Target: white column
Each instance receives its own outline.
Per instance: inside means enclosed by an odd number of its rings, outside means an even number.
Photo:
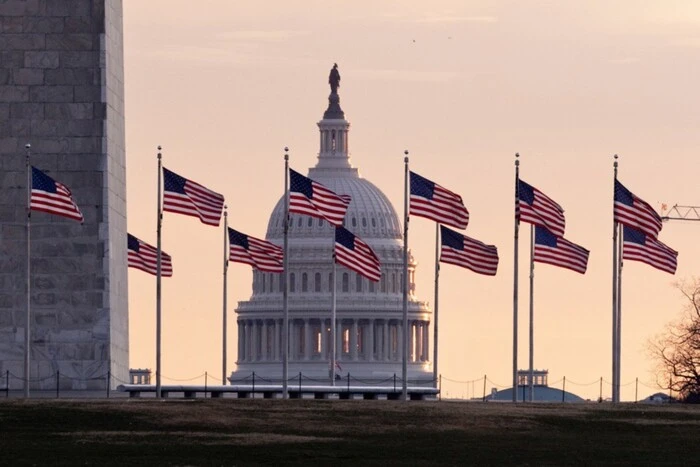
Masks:
[[[246,347],[245,356],[245,360],[248,362],[252,361],[252,349],[253,351],[252,342],[252,325],[250,320],[246,320],[245,325],[245,343]]]
[[[309,360],[311,356],[311,327],[309,319],[305,319],[304,322],[304,360]]]
[[[429,361],[429,335],[430,335],[429,331],[430,327],[429,326],[429,322],[425,321],[423,324],[423,361]]]
[[[342,320],[337,320],[336,327],[337,328],[336,333],[336,351],[338,356],[338,360],[341,360],[341,356],[343,355],[343,345]]]
[[[350,340],[351,352],[351,357],[352,361],[358,361],[358,355],[357,346],[358,342],[357,338],[358,324],[356,319],[353,319],[352,324]]]
[[[242,362],[244,358],[245,333],[245,328],[242,320],[237,322],[238,334],[238,342],[237,361]]]
[[[268,350],[267,352],[268,346],[268,325],[266,320],[262,320],[261,337],[261,360],[266,361],[268,360]]]
[[[390,361],[389,346],[390,337],[389,332],[389,320],[385,318],[383,327],[382,358],[383,361]]]
[[[273,348],[273,357],[272,359],[276,361],[280,359],[280,331],[279,320],[275,319],[274,321]]]
[[[321,320],[320,328],[321,334],[321,360],[326,360],[330,354],[330,350],[328,344],[328,335],[327,330],[328,326],[325,320]]]
[[[396,324],[397,334],[397,344],[398,342],[396,353],[396,358],[397,360],[401,358],[403,350],[403,334],[404,330],[403,327],[403,323],[397,321]]]
[[[375,336],[374,334],[375,320],[370,319],[367,326],[368,330],[366,342],[367,342],[367,351],[366,353],[368,361],[374,361]]]

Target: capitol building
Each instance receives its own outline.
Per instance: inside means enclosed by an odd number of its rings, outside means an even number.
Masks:
[[[400,385],[402,375],[403,311],[403,238],[400,217],[384,193],[368,180],[362,178],[357,168],[352,166],[349,157],[349,123],[345,118],[336,89],[332,89],[328,107],[319,122],[320,144],[317,164],[307,172],[309,177],[341,195],[350,195],[352,199],[345,216],[345,227],[361,238],[373,248],[381,262],[382,275],[380,282],[373,282],[339,265],[336,269],[336,337],[337,373],[344,382],[349,379],[353,385],[389,384],[395,377]],[[332,284],[334,229],[327,221],[303,215],[291,214],[288,238],[289,293],[288,298],[289,322],[289,378],[298,380],[300,372],[304,384],[330,384]],[[237,367],[228,379],[233,383],[241,382],[255,374],[259,381],[281,381],[283,371],[283,275],[253,270],[252,295],[249,300],[239,302],[237,309],[238,348]],[[409,252],[408,332],[409,346],[407,380],[410,385],[420,384],[430,386],[434,383],[429,338],[432,314],[427,303],[419,300],[415,293],[414,275],[416,264]],[[279,245],[283,245],[285,205],[283,197],[272,210],[265,239]]]

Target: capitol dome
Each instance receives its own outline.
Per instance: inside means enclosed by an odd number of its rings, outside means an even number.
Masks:
[[[341,195],[352,197],[344,221],[344,226],[371,246],[381,261],[382,280],[375,283],[341,266],[336,266],[336,337],[337,373],[343,380],[350,379],[353,384],[384,384],[402,376],[403,308],[403,238],[400,217],[384,193],[369,181],[361,177],[357,168],[351,166],[348,149],[349,124],[340,106],[338,93],[331,92],[329,105],[318,125],[320,132],[320,148],[316,166],[309,170],[308,177]],[[300,374],[305,384],[328,384],[330,375],[332,286],[334,227],[326,220],[291,213],[288,234],[289,378],[298,378]],[[278,382],[282,379],[283,274],[267,273],[254,270],[252,294],[249,300],[239,302],[237,309],[238,339],[237,367],[230,377],[231,383],[249,378],[253,373],[262,380]],[[415,298],[414,272],[416,265],[409,253],[409,293],[408,297],[409,347],[407,378],[409,383],[430,385],[433,380],[432,366],[429,357],[429,334],[431,313],[426,303]],[[282,246],[284,237],[285,199],[282,195],[270,216],[266,236],[267,240]]]

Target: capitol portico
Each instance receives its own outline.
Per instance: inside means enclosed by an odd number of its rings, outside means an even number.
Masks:
[[[345,216],[345,227],[361,238],[373,248],[381,262],[382,276],[377,284],[341,266],[336,267],[336,348],[338,364],[337,373],[344,378],[349,374],[355,384],[380,384],[396,377],[400,380],[402,372],[403,312],[403,252],[402,225],[395,209],[381,190],[360,175],[358,169],[351,165],[349,155],[349,123],[345,118],[337,92],[331,92],[328,107],[318,125],[321,134],[317,165],[309,170],[308,176],[339,194],[353,197]],[[289,296],[289,376],[296,379],[301,372],[303,377],[320,384],[329,383],[331,346],[331,314],[334,229],[327,221],[292,213],[288,233]],[[239,302],[237,309],[238,341],[237,368],[229,378],[233,382],[255,375],[266,380],[280,381],[282,376],[283,298],[283,274],[265,273],[255,270],[250,300]],[[414,272],[416,265],[409,252],[408,330],[409,334],[408,383],[430,385],[433,379],[429,348],[431,312],[426,303],[418,300],[415,294]],[[283,196],[272,211],[265,239],[279,245],[283,245],[285,205]]]

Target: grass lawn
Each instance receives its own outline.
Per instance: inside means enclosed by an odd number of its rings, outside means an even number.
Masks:
[[[609,404],[530,404],[441,402],[212,399],[200,400],[117,399],[113,400],[12,400],[0,401],[0,464],[19,465],[379,465],[697,465],[700,461],[700,407],[677,405],[656,406],[625,404],[616,407]]]

